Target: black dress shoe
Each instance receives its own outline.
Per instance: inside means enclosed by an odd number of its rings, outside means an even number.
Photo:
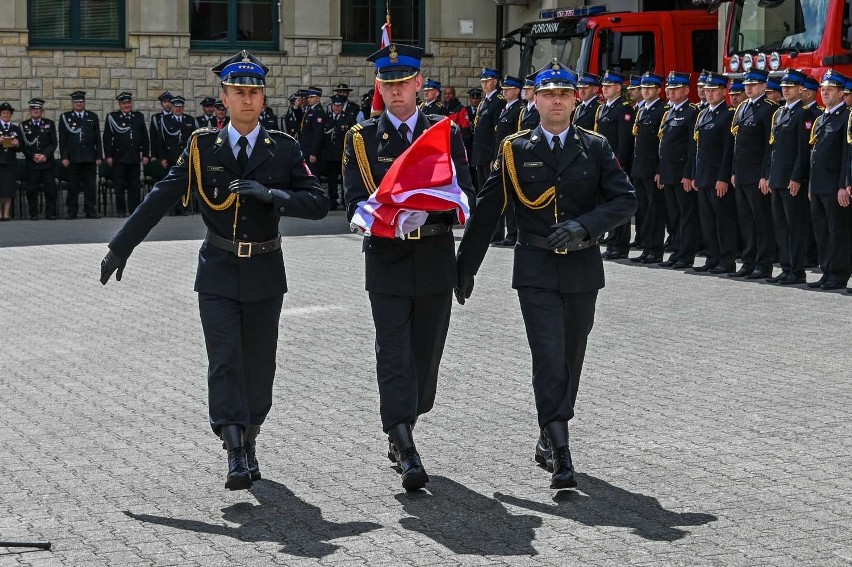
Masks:
[[[553,471],[552,450],[548,439],[544,431],[541,431],[540,436],[536,444],[535,453],[535,461],[551,473]]]
[[[99,219],[100,217],[100,215],[96,213],[91,214],[89,213],[85,214],[85,216],[86,219]]]
[[[712,270],[717,268],[718,267],[714,264],[705,264],[701,266],[697,266],[693,267],[693,271],[699,273],[709,272]]]
[[[611,260],[613,260],[624,259],[628,257],[628,252],[620,252],[612,251],[606,259]]]
[[[677,261],[672,265],[672,269],[677,270],[681,270],[688,269],[693,267],[693,264],[682,261]]]
[[[646,256],[641,260],[642,265],[643,264],[655,264],[661,261],[661,258],[656,256],[652,254],[650,254]]]
[[[814,289],[819,288],[828,281],[828,276],[825,274],[823,274],[821,278],[815,282],[811,282],[807,284],[808,287]]]
[[[44,218],[47,220],[56,220],[57,217],[54,215],[48,215]]]
[[[776,284],[786,280],[790,276],[789,272],[783,271],[776,276],[768,277],[764,280],[768,283],[772,283]]]
[[[572,488],[577,486],[574,469],[568,443],[568,427],[566,421],[555,421],[545,425],[545,430],[550,442],[552,449],[552,457],[553,469],[550,488],[554,489],[559,489]]]
[[[629,245],[631,249],[642,249],[643,247],[641,243],[637,241],[634,241],[629,244]]]
[[[611,252],[607,250],[606,250],[601,254],[601,258],[605,260],[608,259],[609,259]]]
[[[842,289],[846,288],[847,282],[841,282],[829,279],[819,287],[822,290],[835,290]]]
[[[710,272],[712,274],[731,274],[735,272],[735,265],[730,265],[728,266],[717,266],[711,269]]]
[[[402,423],[393,427],[388,433],[398,453],[398,464],[401,474],[403,487],[407,492],[422,489],[429,480],[428,476],[422,464],[419,454],[415,448],[410,424]]]
[[[260,426],[256,425],[249,425],[246,429],[244,435],[244,445],[246,453],[247,467],[252,481],[256,481],[262,478],[256,455],[256,438],[260,431]]]
[[[786,278],[778,281],[779,285],[785,285],[783,286],[792,285],[797,285],[806,283],[806,278],[804,274],[797,275],[787,274]]]
[[[667,268],[671,268],[677,263],[673,260],[669,259],[669,260],[660,262],[659,261],[657,265],[660,267]]]
[[[753,268],[744,266],[740,268],[740,269],[733,273],[729,273],[727,277],[736,278],[743,278],[751,274],[754,270]]]
[[[643,254],[637,257],[634,257],[628,258],[630,262],[637,263],[643,262],[647,255],[643,253]]]
[[[757,268],[749,274],[745,276],[745,279],[752,279],[750,280],[759,279],[764,279],[771,276],[771,270],[765,271],[761,268]]]
[[[76,220],[78,217],[77,213],[70,213],[67,215],[67,219],[70,220]]]
[[[220,435],[228,452],[228,472],[225,487],[230,490],[244,490],[250,488],[252,485],[251,475],[248,468],[247,456],[243,440],[243,433],[241,425],[228,425],[222,427]]]

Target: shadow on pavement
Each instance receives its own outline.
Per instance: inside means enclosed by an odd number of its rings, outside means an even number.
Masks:
[[[579,492],[566,490],[558,492],[553,498],[555,506],[499,493],[495,493],[495,498],[501,502],[540,513],[552,515],[576,521],[587,526],[608,526],[632,528],[634,534],[648,540],[671,542],[685,537],[689,532],[676,526],[701,526],[717,520],[717,516],[703,513],[677,512],[665,510],[656,498],[639,493],[633,493],[586,474],[578,473],[577,477]]]
[[[332,554],[340,547],[329,542],[335,539],[354,536],[383,527],[373,522],[357,522],[335,523],[323,519],[320,508],[309,504],[295,496],[293,492],[282,484],[268,480],[256,481],[249,492],[258,500],[258,505],[242,502],[224,508],[222,519],[241,526],[235,527],[198,521],[124,512],[130,517],[140,521],[194,532],[231,537],[244,542],[273,542],[282,544],[281,552],[300,557],[319,558]]]
[[[450,479],[438,476],[431,476],[428,486],[429,492],[422,491],[400,494],[395,497],[410,516],[399,521],[405,529],[417,532],[459,554],[494,555],[503,556],[538,555],[531,542],[535,539],[534,528],[542,526],[542,520],[539,516],[511,514],[498,500],[481,495]]]

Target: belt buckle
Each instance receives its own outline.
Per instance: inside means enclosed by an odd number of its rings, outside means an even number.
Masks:
[[[554,253],[560,255],[567,255],[570,251],[566,248],[558,248],[553,250]]]
[[[247,258],[251,257],[252,253],[252,242],[237,242],[237,256],[240,258]],[[244,250],[248,250],[245,253]]]
[[[416,231],[409,232],[406,236],[406,240],[420,240],[421,238],[421,227],[418,227]]]

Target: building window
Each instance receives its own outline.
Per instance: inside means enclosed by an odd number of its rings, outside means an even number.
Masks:
[[[279,9],[277,0],[190,0],[191,47],[197,49],[231,50],[235,49],[278,50]]]
[[[121,48],[125,47],[125,0],[29,0],[28,19],[29,45],[33,47],[73,48],[86,47],[106,47]]]
[[[381,30],[386,18],[386,3],[373,0],[341,0],[341,34],[343,41],[343,52],[348,53],[371,53],[379,48],[381,37]],[[390,0],[391,38],[394,43],[417,45],[423,47],[424,41],[425,0]]]

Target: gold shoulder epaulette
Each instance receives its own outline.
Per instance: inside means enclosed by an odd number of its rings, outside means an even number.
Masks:
[[[296,140],[294,137],[282,131],[274,129],[270,129],[266,131],[270,134],[272,134],[282,136],[290,139],[295,142]]]
[[[780,106],[779,103],[778,103],[772,99],[766,98],[766,102],[772,105],[776,106]]]
[[[503,144],[509,143],[516,138],[518,138],[531,132],[531,129],[525,129],[509,135],[504,138]]]
[[[501,100],[505,100],[504,96],[500,93],[498,93],[495,97]]]
[[[586,129],[582,127],[576,126],[577,130],[579,130],[585,133],[599,138],[606,139],[602,134]]]
[[[735,110],[736,109],[730,106],[727,107],[730,112],[734,112]]]

